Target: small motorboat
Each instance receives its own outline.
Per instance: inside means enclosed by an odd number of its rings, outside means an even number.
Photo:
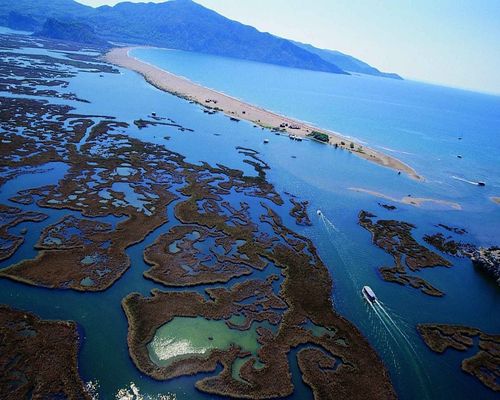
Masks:
[[[477,184],[479,186],[485,186],[486,185],[485,182],[481,181],[478,181]]]
[[[317,215],[320,216],[322,215],[321,209],[320,211],[318,208],[317,213]]]
[[[378,299],[372,289],[368,286],[364,286],[362,289],[362,293],[365,299],[371,303],[373,303]]]
[[[264,144],[265,144],[269,143],[269,139],[264,139]]]

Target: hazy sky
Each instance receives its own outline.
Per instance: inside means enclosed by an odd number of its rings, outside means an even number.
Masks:
[[[395,72],[409,78],[500,94],[500,0],[199,0],[195,1],[228,17],[283,37],[310,43],[318,47],[334,49],[353,55],[384,71]],[[77,0],[82,3],[90,5],[115,4],[118,0]]]

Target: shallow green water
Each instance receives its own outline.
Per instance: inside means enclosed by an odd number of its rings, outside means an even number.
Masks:
[[[242,351],[246,351],[255,355],[260,345],[257,343],[258,335],[255,331],[256,327],[255,323],[250,330],[240,331],[228,327],[224,320],[210,320],[200,317],[195,318],[183,317],[176,317],[172,320],[158,329],[153,340],[148,345],[148,349],[151,360],[160,366],[167,366],[176,361],[192,357],[193,356],[207,358],[209,357],[213,349],[228,349],[232,344],[241,347]]]

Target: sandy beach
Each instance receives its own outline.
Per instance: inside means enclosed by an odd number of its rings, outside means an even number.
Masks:
[[[347,189],[360,193],[363,193],[380,198],[394,202],[402,204],[410,205],[415,207],[419,207],[427,203],[435,204],[456,210],[461,210],[462,206],[458,203],[444,200],[428,198],[424,198],[408,196],[405,196],[400,199],[392,197],[382,193],[367,189],[354,187],[351,187]]]
[[[269,111],[200,85],[132,57],[129,53],[134,47],[113,48],[105,57],[106,61],[116,65],[139,73],[151,84],[157,88],[214,110],[219,111],[236,120],[246,120],[258,126],[271,129],[278,128],[284,133],[303,138],[314,131],[329,135],[329,144],[350,152],[362,158],[375,163],[407,174],[414,179],[421,180],[422,178],[416,171],[406,164],[395,158],[355,142],[336,132],[327,130],[293,119]],[[353,141],[354,147],[350,148]]]

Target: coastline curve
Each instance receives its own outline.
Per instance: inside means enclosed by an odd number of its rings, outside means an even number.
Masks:
[[[328,135],[329,144],[348,151],[364,159],[374,163],[397,171],[406,173],[410,178],[417,180],[423,180],[422,176],[417,173],[413,168],[398,159],[355,142],[337,132],[323,129],[302,121],[281,115],[251,104],[198,84],[129,55],[131,51],[145,46],[136,46],[134,47],[115,47],[105,54],[104,59],[110,63],[136,72],[142,75],[148,83],[159,89],[207,108],[219,111],[236,120],[245,120],[261,127],[271,129],[276,128],[285,133],[299,137],[306,137],[313,132],[317,132]],[[354,143],[354,148],[351,148],[350,143]]]

